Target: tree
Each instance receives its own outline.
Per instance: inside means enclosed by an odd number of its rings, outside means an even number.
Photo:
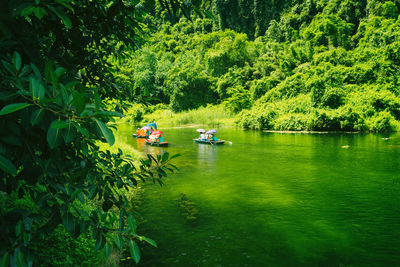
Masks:
[[[115,86],[113,74],[109,71],[106,60],[109,55],[123,56],[126,48],[132,48],[141,43],[141,14],[136,10],[135,1],[111,1],[59,0],[29,1],[12,0],[1,2],[0,30],[1,34],[0,59],[0,95],[0,217],[0,265],[22,266],[31,265],[35,258],[30,247],[41,235],[47,235],[61,223],[74,238],[87,231],[92,232],[96,242],[96,250],[102,249],[108,255],[112,246],[120,248],[125,244],[129,246],[133,260],[138,263],[140,255],[136,240],[156,245],[154,241],[137,233],[137,224],[133,215],[128,213],[128,201],[123,192],[136,186],[139,181],[149,180],[162,184],[162,178],[175,167],[169,163],[169,153],[155,157],[150,155],[137,166],[129,156],[122,153],[101,152],[96,144],[100,141],[113,145],[114,135],[107,123],[113,122],[113,117],[122,116],[119,103],[113,107],[116,111],[109,111],[101,97],[122,97],[125,93]],[[102,207],[87,213],[85,204],[95,200]]]

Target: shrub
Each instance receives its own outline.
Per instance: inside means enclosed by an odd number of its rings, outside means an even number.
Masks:
[[[324,130],[333,131],[341,130],[341,126],[340,121],[335,111],[316,110],[312,115],[311,123],[310,125],[310,129],[320,131]]]
[[[101,253],[94,250],[95,242],[88,234],[79,236],[77,239],[73,238],[60,224],[50,236],[41,239],[33,248],[37,256],[38,266],[95,266],[99,264],[100,257]]]
[[[370,131],[375,132],[386,132],[393,131],[394,129],[394,122],[395,120],[391,114],[387,111],[383,111],[376,114],[375,116],[368,119],[367,123]]]
[[[320,101],[320,105],[325,107],[329,107],[330,108],[335,109],[339,107],[344,104],[344,97],[345,95],[343,89],[339,88],[327,88]]]
[[[270,76],[266,77],[265,77],[259,80],[255,80],[250,88],[251,97],[254,102],[256,100],[263,96],[267,92],[276,86],[280,81],[274,77]]]
[[[274,129],[274,121],[277,115],[277,112],[272,108],[268,106],[264,108],[260,107],[254,111],[254,108],[251,112],[247,110],[243,111],[236,116],[236,120],[235,123],[240,126],[244,128],[259,129],[257,130],[268,129]]]
[[[308,115],[304,114],[292,113],[294,114],[286,114],[276,119],[274,128],[277,130],[291,130],[295,131],[306,130],[310,130],[309,125],[310,125],[309,120],[310,117]]]
[[[338,118],[340,122],[340,128],[341,130],[350,131],[364,131],[368,129],[367,125],[365,124],[365,120],[360,111],[354,110],[350,105],[346,105],[345,107],[339,109],[338,112]]]
[[[224,101],[225,106],[230,110],[236,113],[244,109],[249,109],[252,103],[250,96],[250,93],[242,86],[236,86],[232,88],[229,88],[228,92],[231,96]]]

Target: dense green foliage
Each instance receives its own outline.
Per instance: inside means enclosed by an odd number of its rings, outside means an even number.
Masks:
[[[133,108],[132,120],[141,121],[151,109],[172,118],[171,111],[159,107],[167,106],[174,112],[181,112],[212,104],[219,104],[173,117],[178,121],[194,122],[196,116],[209,121],[214,117],[203,114],[211,110],[218,114],[236,114],[237,122],[241,127],[258,129],[303,130],[389,131],[399,129],[400,113],[400,88],[398,76],[400,68],[400,1],[354,0],[338,1],[317,0],[267,1],[223,0],[213,1],[120,1],[51,0],[37,1],[8,0],[1,2],[0,31],[0,130],[0,265],[26,266],[38,259],[37,243],[52,238],[61,224],[72,238],[91,232],[93,239],[85,239],[88,245],[91,241],[108,256],[112,248],[128,247],[134,261],[138,263],[140,256],[136,240],[156,245],[151,239],[138,235],[136,221],[125,193],[147,179],[160,183],[172,166],[168,154],[141,160],[139,165],[121,151],[101,151],[98,141],[114,145],[113,118],[122,116],[123,107],[122,100],[160,105],[154,108]],[[146,45],[143,39],[147,34],[151,38]],[[106,98],[118,100],[105,103]]]
[[[144,159],[138,163],[120,150],[114,153],[99,150],[98,141],[114,145],[115,140],[112,128],[113,118],[123,116],[119,112],[122,108],[119,101],[107,106],[102,98],[121,98],[128,94],[115,84],[115,78],[106,61],[111,56],[121,58],[125,51],[134,49],[141,42],[142,14],[136,7],[137,1],[75,1],[66,0],[28,1],[12,0],[1,1],[0,32],[0,117],[0,266],[29,266],[47,255],[40,248],[40,242],[68,242],[59,237],[54,239],[60,226],[65,228],[60,230],[74,239],[79,237],[89,250],[102,250],[107,257],[113,247],[120,249],[128,247],[135,262],[141,260],[137,240],[156,246],[154,241],[138,234],[136,220],[126,193],[136,187],[140,181],[148,180],[161,183],[167,172],[172,170],[168,153]],[[73,262],[46,259],[48,264],[73,264]],[[88,264],[94,264],[94,252],[87,255]],[[71,257],[77,254],[70,247]]]
[[[255,34],[258,38],[250,40],[258,27],[253,17],[247,25],[242,19],[258,2],[233,1],[215,1],[213,10],[216,20],[197,18],[192,24],[184,18],[172,25],[168,22],[161,23],[157,32],[152,35],[150,43],[132,55],[132,59],[122,62],[113,61],[114,69],[119,75],[117,82],[138,98],[144,95],[152,97],[152,104],[165,103],[175,112],[193,109],[208,104],[222,104],[232,112],[237,113],[237,123],[244,128],[287,130],[333,130],[382,132],[399,129],[400,113],[400,88],[398,76],[399,71],[400,25],[399,13],[400,1],[322,1],[288,1],[263,14],[268,25],[265,32]],[[240,33],[230,30],[219,30],[229,27],[249,34]],[[239,14],[234,16],[228,18],[228,14]],[[235,7],[228,11],[228,6]]]

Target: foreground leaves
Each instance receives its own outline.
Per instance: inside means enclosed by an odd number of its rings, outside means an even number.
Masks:
[[[129,248],[132,259],[134,260],[136,264],[139,263],[141,257],[139,248],[138,247],[135,241],[130,240],[129,243]]]
[[[4,107],[0,110],[0,115],[6,115],[15,112],[24,108],[28,107],[31,104],[25,103],[13,103],[15,104],[10,104]]]
[[[97,94],[92,94],[90,88],[83,93],[78,93],[83,97],[77,97],[74,80],[64,74],[56,64],[46,63],[46,89],[53,93],[44,100],[41,93],[31,93],[31,81],[43,75],[33,63],[28,66],[19,66],[19,57],[14,54],[14,59],[10,58],[6,65],[14,65],[13,60],[19,69],[26,69],[25,73],[17,77],[6,76],[3,82],[20,87],[16,94],[16,99],[4,98],[0,100],[2,105],[0,125],[0,191],[1,202],[6,204],[0,206],[1,221],[0,227],[6,236],[0,236],[0,250],[7,254],[2,254],[1,263],[11,262],[20,266],[32,264],[34,252],[32,244],[38,241],[41,235],[50,233],[59,225],[63,225],[66,231],[74,238],[90,231],[95,241],[95,249],[109,256],[113,246],[120,250],[128,245],[133,259],[137,264],[140,260],[140,251],[137,242],[145,242],[157,246],[152,239],[138,235],[138,223],[132,211],[131,203],[126,196],[127,192],[134,189],[140,182],[150,182],[162,184],[163,180],[174,167],[170,164],[171,156],[167,153],[156,156],[149,156],[147,160],[138,163],[120,150],[116,154],[109,151],[100,151],[95,142],[105,140],[110,145],[114,145],[115,137],[107,123],[113,121],[113,116],[122,116],[119,112],[109,111]],[[24,205],[14,206],[20,195],[24,198]],[[83,108],[82,113],[76,112]],[[16,89],[12,86],[9,91]]]

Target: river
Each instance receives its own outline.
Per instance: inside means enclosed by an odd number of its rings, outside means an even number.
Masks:
[[[338,266],[342,265],[365,266],[400,266],[400,134],[375,134],[343,133],[315,134],[250,131],[228,128],[218,129],[217,137],[233,142],[218,146],[193,143],[192,139],[198,136],[194,128],[176,128],[162,129],[170,146],[166,148],[145,146],[144,140],[130,137],[135,127],[124,125],[119,128],[118,137],[144,153],[160,153],[164,150],[172,154],[178,153],[183,155],[173,160],[181,171],[168,177],[163,187],[147,183],[140,212],[146,220],[139,226],[139,230],[158,242],[158,248],[143,246],[141,266]],[[188,219],[184,211],[186,206],[193,215]]]

